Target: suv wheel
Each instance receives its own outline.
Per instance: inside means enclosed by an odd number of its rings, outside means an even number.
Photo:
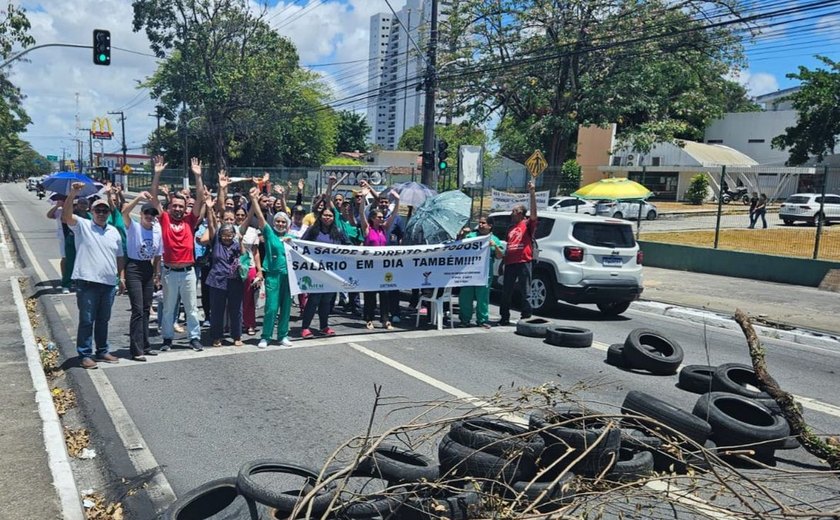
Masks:
[[[783,219],[783,221],[784,225],[789,226],[793,224],[793,220],[787,219]]]
[[[631,303],[630,301],[626,301],[622,302],[616,302],[598,303],[597,307],[602,314],[609,316],[617,316],[621,314],[626,311],[629,307]]]
[[[613,218],[619,219],[623,219],[624,218],[623,213],[619,211],[620,212],[616,212],[613,216]]]
[[[538,313],[542,313],[547,311],[555,304],[556,300],[553,293],[553,289],[544,272],[538,272],[532,277],[530,289],[527,298],[533,312]]]
[[[656,219],[657,215],[655,210],[650,210],[647,212],[646,219],[647,220],[654,220]]]

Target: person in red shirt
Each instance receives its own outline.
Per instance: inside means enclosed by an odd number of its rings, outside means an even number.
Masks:
[[[194,230],[205,202],[204,188],[201,173],[201,163],[196,157],[191,160],[191,171],[195,177],[196,191],[196,202],[190,213],[186,211],[187,199],[179,193],[172,195],[166,211],[162,210],[157,194],[160,175],[167,166],[161,155],[154,158],[154,175],[150,191],[152,204],[158,209],[163,246],[162,267],[158,277],[162,282],[163,290],[163,311],[158,313],[163,341],[160,351],[170,350],[174,333],[175,306],[179,295],[185,309],[189,339],[189,346],[195,351],[202,351],[203,347],[200,340],[200,326],[197,307],[197,286],[194,265]]]
[[[532,246],[538,221],[535,188],[533,181],[529,181],[527,186],[530,196],[530,210],[526,218],[526,209],[524,205],[517,205],[511,211],[511,218],[512,224],[507,232],[507,245],[504,257],[504,263],[503,288],[501,296],[499,325],[510,325],[510,311],[512,295],[514,291],[518,294],[521,319],[527,319],[531,317],[531,308],[527,298],[531,283],[533,253]]]

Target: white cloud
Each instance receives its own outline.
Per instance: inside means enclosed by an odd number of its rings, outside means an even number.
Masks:
[[[760,95],[774,92],[779,90],[779,83],[775,75],[764,72],[752,72],[749,70],[743,70],[729,75],[729,79],[733,80],[745,87],[749,96],[754,97]]]
[[[139,148],[155,126],[155,119],[147,115],[154,112],[154,104],[146,92],[137,90],[137,83],[154,73],[156,59],[113,49],[111,66],[94,66],[90,49],[56,47],[36,50],[28,55],[29,62],[18,62],[9,71],[11,80],[26,94],[25,107],[33,121],[24,137],[42,154],[62,154],[62,147],[75,156],[76,96],[78,92],[78,113],[81,127],[88,127],[92,118],[104,116],[108,111],[124,110],[126,117],[126,139],[129,148]],[[370,15],[389,10],[384,2],[366,0],[332,1],[322,4],[317,0],[312,0],[305,6],[282,1],[269,9],[270,24],[296,44],[302,64],[360,60],[368,58]],[[133,10],[129,1],[103,2],[96,0],[71,0],[57,1],[21,0],[32,25],[31,33],[39,44],[54,43],[90,44],[94,27],[111,30],[112,46],[151,54],[145,32],[132,32]],[[366,91],[367,65],[363,62],[339,68],[327,79],[340,97],[349,84],[357,84],[353,91]],[[106,152],[119,149],[119,124],[116,116],[110,116],[118,138],[105,144]],[[405,1],[391,1],[395,9],[401,8]],[[87,135],[83,136],[87,148]]]

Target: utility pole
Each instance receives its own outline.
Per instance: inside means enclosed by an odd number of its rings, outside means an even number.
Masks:
[[[122,148],[123,162],[123,166],[127,165],[127,148],[125,136],[125,117],[123,111],[116,111],[114,112],[108,112],[108,114],[113,115],[120,115],[121,128],[122,132]]]
[[[435,99],[437,81],[435,68],[436,64],[437,31],[438,13],[438,0],[431,0],[431,15],[425,84],[424,129],[423,152],[421,182],[426,185],[436,189],[436,168],[434,158],[434,145]]]
[[[160,135],[160,122],[163,116],[162,112],[162,108],[159,104],[156,108],[156,114],[148,114],[149,117],[153,117],[157,119],[156,130],[156,140],[158,145],[156,150],[159,155],[161,150]]]
[[[80,131],[87,131],[89,138],[89,168],[93,168],[93,152],[92,143],[93,145],[92,136],[92,132],[90,128],[79,128]]]

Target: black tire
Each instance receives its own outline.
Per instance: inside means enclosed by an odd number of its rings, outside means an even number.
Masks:
[[[747,205],[751,204],[750,203],[750,199],[749,195],[745,194],[741,197],[742,204]]]
[[[705,471],[710,469],[711,465],[704,451],[715,454],[717,448],[715,443],[711,440],[707,440],[703,445],[703,450],[698,450],[693,447],[690,449],[681,449],[677,451],[662,449],[652,452],[654,464],[654,470],[658,472],[674,472],[679,474],[683,474],[687,473],[689,468]]]
[[[630,301],[625,301],[621,302],[611,302],[601,303],[595,304],[601,313],[607,316],[617,316],[623,313],[628,309],[632,302]]]
[[[790,226],[792,225],[794,221],[789,219],[783,219],[783,224],[786,226]]]
[[[613,218],[619,219],[623,219],[624,217],[622,212],[615,212],[617,213],[613,214]]]
[[[554,294],[554,287],[546,271],[541,269],[536,271],[532,277],[528,295],[527,296],[532,312],[542,314],[549,312],[555,307],[557,300]]]
[[[551,345],[564,347],[577,348],[582,348],[591,347],[593,340],[593,334],[591,330],[584,328],[565,326],[557,326],[546,328],[546,342]]]
[[[516,482],[509,487],[513,489],[505,489],[505,496],[511,500],[521,493],[526,500],[528,504],[536,503],[540,507],[552,506],[557,507],[571,502],[574,498],[574,490],[571,486],[575,478],[574,472],[568,471],[553,486],[552,483],[555,479],[551,479],[547,481],[530,481]],[[545,496],[540,497],[545,491]]]
[[[405,498],[393,493],[386,495],[376,495],[354,496],[352,500],[341,507],[337,515],[339,518],[356,519],[388,518],[402,508]]]
[[[758,398],[754,401],[758,402],[768,408],[772,414],[777,415],[783,415],[781,407],[773,398]]]
[[[161,515],[162,520],[199,520],[209,518],[225,510],[240,496],[237,487],[237,477],[228,477],[208,482],[188,492],[169,506]]]
[[[361,459],[357,468],[359,473],[386,480],[391,485],[419,482],[423,480],[430,482],[437,480],[439,476],[439,467],[435,461],[419,453],[397,446],[385,444],[380,444],[373,452],[371,456]]]
[[[643,431],[631,428],[621,428],[621,443],[620,445],[622,449],[629,449],[635,451],[658,451],[662,446],[662,438],[649,436]]]
[[[456,422],[452,424],[449,435],[453,440],[469,448],[480,450],[499,456],[515,452],[521,452],[535,461],[542,452],[545,446],[543,439],[526,428],[510,422],[499,419],[483,418],[475,418]]]
[[[546,479],[556,478],[566,467],[578,475],[593,476],[611,468],[617,458],[617,452],[620,447],[621,433],[620,428],[608,426],[598,419],[583,419],[574,422],[574,416],[567,416],[535,413],[530,416],[529,423],[532,429],[539,431],[545,442],[546,447],[540,458],[540,468],[552,467],[544,473]],[[591,447],[590,452],[573,466],[568,466],[582,453]],[[600,443],[598,440],[604,432],[605,428],[609,428]],[[554,424],[571,420],[563,426]],[[581,417],[586,417],[594,414],[590,413]]]
[[[478,518],[481,502],[479,493],[472,491],[465,491],[455,494],[439,490],[431,496],[409,498],[405,505],[399,511],[399,515],[395,517],[401,520],[467,520],[471,518]]]
[[[532,479],[536,473],[536,467],[533,459],[523,455],[507,457],[502,457],[464,446],[456,442],[447,434],[442,439],[438,447],[438,455],[440,463],[440,474],[448,479],[466,476],[493,479],[508,484],[518,481]]]
[[[712,439],[721,447],[773,442],[777,441],[779,445],[791,433],[788,424],[782,417],[773,415],[766,407],[749,398],[735,394],[720,392],[711,392],[700,397],[695,405],[693,412],[696,416],[706,419],[712,427],[713,431]]]
[[[610,345],[607,351],[606,359],[606,363],[619,368],[627,368],[627,363],[624,357],[624,352],[623,354],[624,347],[624,343],[619,343]]]
[[[654,470],[653,454],[649,451],[640,451],[623,448],[619,450],[619,456],[617,461],[610,472],[605,477],[606,480],[614,482],[629,482],[641,479],[652,474]]]
[[[309,485],[314,483],[318,480],[319,472],[309,468],[272,459],[261,459],[244,464],[240,469],[236,482],[237,488],[242,495],[249,499],[274,508],[283,513],[291,513],[297,505],[308,492],[305,490],[281,491],[270,489],[260,485],[253,480],[251,476],[262,473],[286,473],[306,478]],[[311,502],[313,513],[320,514],[326,511],[335,494],[335,490],[326,490],[314,497]]]
[[[763,391],[750,389],[747,384],[757,388],[758,382],[753,367],[749,365],[737,363],[729,363],[718,366],[712,377],[712,392],[725,392],[739,395],[753,399],[772,399],[770,395]]]
[[[680,370],[678,381],[679,388],[691,392],[699,394],[704,394],[710,392],[712,387],[712,377],[716,367],[709,365],[687,365]]]
[[[552,321],[548,319],[536,317],[518,320],[516,327],[516,334],[529,337],[545,338],[547,333],[548,328],[554,325]]]
[[[624,355],[627,362],[631,367],[645,370],[658,375],[674,375],[684,358],[683,350],[677,342],[654,330],[641,328],[632,330],[625,341]]]
[[[651,221],[656,219],[657,215],[656,211],[654,210],[649,210],[646,215],[646,220]]]
[[[712,431],[710,424],[699,417],[646,393],[631,390],[626,396],[621,408],[622,413],[630,415],[637,415],[649,418],[661,423],[682,434],[700,445],[707,440]],[[647,421],[640,421],[639,424],[646,430],[657,430],[657,426]],[[669,430],[662,430],[663,435],[673,436],[673,432]]]

